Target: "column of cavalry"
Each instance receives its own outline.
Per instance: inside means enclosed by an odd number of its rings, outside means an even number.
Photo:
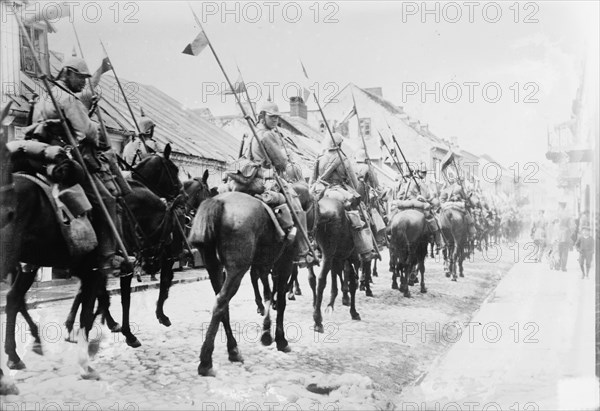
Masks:
[[[462,277],[462,261],[466,254],[498,237],[498,214],[476,190],[466,190],[458,175],[443,190],[427,190],[425,170],[412,170],[404,157],[404,167],[394,158],[404,183],[387,189],[379,185],[365,146],[352,159],[343,151],[343,137],[328,127],[323,149],[307,182],[291,155],[278,128],[279,110],[276,104],[267,101],[252,118],[234,93],[253,136],[216,196],[207,185],[208,174],[180,183],[178,167],[170,160],[171,147],[167,145],[161,154],[154,153],[151,144],[155,126],[148,118],[138,123],[130,110],[138,132],[130,164],[111,151],[93,87],[84,90],[92,75],[82,57],[65,60],[55,80],[37,71],[47,91],[46,98],[33,103],[25,140],[2,143],[2,253],[0,267],[3,279],[12,273],[13,283],[7,296],[5,352],[9,369],[23,369],[25,365],[16,352],[15,331],[17,313],[23,314],[34,338],[33,351],[43,354],[38,328],[27,312],[25,297],[40,266],[67,268],[82,281],[65,325],[72,331],[77,311],[81,305],[79,333],[81,377],[98,380],[99,373],[91,367],[89,333],[98,315],[112,332],[122,332],[128,345],[135,348],[141,344],[128,325],[132,274],[136,265],[151,274],[160,272],[160,290],[156,313],[158,321],[167,327],[172,324],[163,309],[173,277],[173,261],[193,246],[201,251],[217,299],[201,351],[198,373],[204,376],[215,375],[212,362],[215,337],[221,322],[225,330],[230,361],[244,361],[230,326],[229,303],[237,291],[246,272],[250,271],[259,312],[264,315],[262,341],[266,346],[275,341],[278,350],[287,352],[291,349],[283,333],[286,295],[301,267],[307,267],[313,295],[314,330],[323,332],[321,305],[328,276],[331,272],[332,290],[328,307],[333,308],[339,277],[352,319],[360,320],[355,295],[360,286],[370,297],[372,276],[377,276],[376,263],[385,247],[389,248],[393,286],[409,296],[408,286],[419,281],[414,272],[420,271],[421,292],[425,292],[424,263],[429,243],[443,251],[449,276],[456,280],[457,264]],[[120,278],[123,317],[120,325],[110,314],[107,280],[112,275]],[[274,288],[265,292],[267,307],[263,306],[258,289],[258,280],[267,285],[269,275]],[[17,390],[0,377],[1,394],[9,394]],[[274,340],[271,334],[271,307],[277,312]],[[186,231],[185,221],[193,215],[193,221]],[[123,167],[131,176],[124,178]]]

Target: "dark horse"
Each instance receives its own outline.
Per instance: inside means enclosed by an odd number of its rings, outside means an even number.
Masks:
[[[135,166],[132,171],[132,180],[128,181],[132,189],[132,193],[124,197],[123,212],[123,237],[128,251],[134,253],[143,270],[153,275],[160,270],[160,289],[156,312],[157,320],[166,327],[171,325],[169,318],[165,315],[163,309],[173,277],[173,260],[180,254],[183,237],[177,226],[177,222],[183,224],[184,220],[182,203],[187,197],[180,194],[182,185],[178,178],[178,167],[170,160],[171,146],[167,145],[162,155],[153,155],[146,158]],[[123,326],[121,331],[126,337],[127,344],[137,348],[141,343],[130,333],[129,322],[129,304],[123,306],[123,300],[129,300],[131,277],[121,279],[121,296],[123,308]],[[112,332],[118,328],[108,309],[109,303],[107,290],[103,288],[100,293],[98,310],[102,314]],[[67,330],[71,332],[79,303],[79,294],[75,299],[66,322]],[[161,198],[165,198],[169,204],[164,204]],[[126,289],[122,287],[126,280]]]
[[[0,229],[2,238],[7,234],[11,239],[14,228],[13,222],[15,215],[15,211],[16,201],[12,176],[9,161],[9,154],[5,144],[6,143],[2,123],[9,111],[11,104],[8,104],[2,111],[0,118]],[[0,395],[18,395],[19,391],[15,384],[4,376],[2,369],[0,367]],[[4,257],[0,265],[0,281],[3,281],[11,267],[4,264]],[[0,252],[3,255],[11,251],[10,243],[2,241]]]
[[[463,262],[465,258],[465,249],[468,239],[468,227],[465,214],[456,209],[450,208],[444,208],[442,205],[442,210],[440,214],[440,224],[446,244],[444,251],[444,265],[446,277],[451,277],[452,281],[457,281],[457,264],[460,277],[464,277],[463,270]]]
[[[307,213],[307,222],[309,227],[315,226],[314,236],[322,254],[321,270],[317,279],[312,267],[309,267],[309,283],[313,291],[313,308],[314,330],[318,332],[323,333],[321,306],[325,287],[327,282],[327,275],[332,272],[332,293],[328,307],[332,309],[337,292],[337,277],[345,274],[343,281],[348,284],[350,293],[350,309],[351,319],[360,320],[360,316],[355,307],[355,297],[357,286],[357,269],[360,263],[354,248],[351,225],[347,218],[343,204],[336,199],[324,197],[312,208],[312,212]]]
[[[35,266],[48,266],[68,268],[81,278],[81,286],[67,322],[68,330],[72,328],[78,305],[82,303],[82,326],[86,339],[94,320],[93,307],[96,297],[99,303],[98,312],[104,315],[111,330],[115,331],[118,327],[108,311],[109,297],[106,288],[107,278],[94,269],[93,253],[83,258],[85,264],[74,260],[68,253],[48,200],[35,183],[20,177],[16,186],[19,200],[17,227],[22,234],[15,242],[14,256],[10,264],[14,266],[19,260]],[[159,244],[168,224],[166,207],[159,197],[139,183],[131,182],[133,192],[125,197],[125,201],[140,227],[143,226],[148,235],[142,241],[141,248],[137,249],[148,269],[157,264],[156,256],[160,254]],[[25,310],[25,294],[35,278],[35,269],[18,275],[7,297],[7,324],[6,351],[9,356],[9,367],[19,369],[25,367],[16,352],[16,345],[14,339],[14,330],[17,311]],[[120,278],[123,313],[123,326],[120,330],[126,338],[128,344],[134,347],[141,345],[129,328],[129,312],[132,275]],[[133,228],[126,223],[124,227],[124,239],[129,249],[135,249],[132,233]],[[169,161],[175,169],[154,173],[156,177],[153,181],[157,184],[164,184],[165,177],[159,177],[163,174],[170,176],[178,169]],[[84,363],[84,378],[98,378],[97,373],[87,365],[87,354]],[[35,249],[47,251],[33,256],[28,251],[30,243],[36,245]],[[36,331],[28,320],[37,343]],[[181,189],[178,180],[173,191]],[[167,159],[170,147],[165,150]],[[151,159],[145,164],[152,164]],[[50,253],[51,249],[55,254]]]
[[[235,362],[243,361],[231,329],[229,315],[229,302],[236,293],[245,273],[252,267],[260,273],[272,272],[277,294],[277,313],[275,338],[277,349],[283,352],[289,352],[290,348],[285,337],[283,324],[288,280],[292,271],[293,260],[297,251],[298,235],[293,243],[281,239],[263,203],[250,195],[238,192],[227,192],[202,202],[196,214],[189,237],[191,244],[198,247],[201,252],[208,271],[213,289],[217,295],[210,324],[200,353],[199,376],[214,376],[212,357],[214,349],[214,340],[220,323],[222,322],[227,336],[227,347],[230,361]],[[264,345],[270,345],[273,340],[270,332],[271,322],[269,304],[263,325],[263,333],[261,340]],[[223,279],[223,267],[226,273]]]
[[[409,285],[413,285],[415,281],[412,276],[414,270],[418,269],[421,275],[421,293],[427,293],[424,280],[425,266],[424,261],[427,254],[427,250],[429,238],[425,216],[422,211],[411,209],[407,209],[395,213],[392,217],[387,229],[389,237],[390,265],[393,271],[393,279],[392,288],[397,289],[397,277],[400,277],[400,283],[399,291],[404,293],[404,297],[410,297]]]

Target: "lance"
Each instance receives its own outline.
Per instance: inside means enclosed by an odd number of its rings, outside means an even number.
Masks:
[[[406,181],[406,178],[402,175],[401,170],[400,164],[396,157],[393,154],[384,140],[384,139],[380,131],[378,129],[378,133],[380,137],[380,140],[382,144],[386,149],[395,166],[397,167],[400,174],[404,181]]]
[[[257,116],[255,111],[247,89],[239,67],[240,66],[237,66],[238,72],[242,82],[244,89],[247,101],[250,106],[253,116],[252,120],[256,125],[257,123]],[[244,133],[241,143],[238,158],[240,158],[243,156],[245,141],[247,135]]]
[[[372,165],[370,157],[368,153],[367,147],[362,130],[360,122],[360,118],[354,96],[353,91],[352,92],[352,98],[355,112],[357,117],[359,134],[360,135],[368,166],[370,175],[375,175]],[[381,214],[382,211],[379,206],[378,200],[375,203],[378,210]],[[368,199],[368,186],[366,182],[365,183],[367,194],[367,201]],[[368,220],[372,223],[372,219]]]
[[[398,143],[389,124],[386,120],[386,124],[387,124],[392,136],[392,138],[398,149],[407,167],[408,171],[414,182],[419,190],[420,192],[421,190],[420,186],[418,183],[414,175],[406,158],[403,153],[403,152]]]
[[[100,39],[100,43],[104,52],[108,59],[110,63],[110,67],[116,80],[118,86],[122,94],[131,116],[138,133],[138,136],[142,142],[144,148],[145,154],[149,154],[150,150],[147,145],[144,137],[141,136],[141,131],[137,122],[136,118],[134,114],[131,106],[128,100],[125,92],[118,77],[113,64],[109,57],[106,49],[102,41]]]
[[[325,116],[319,101],[315,92],[313,96],[318,108],[329,135],[335,148],[339,158],[341,164],[344,169],[346,176],[348,176],[348,183],[356,192],[358,187],[355,187],[353,181],[350,177],[349,171],[346,167],[342,156],[343,152],[341,147],[336,147],[335,140],[332,132],[328,122]],[[359,208],[366,222],[370,222],[371,221],[366,211],[362,201],[360,201]],[[377,256],[380,261],[382,260],[377,244],[376,240],[371,230],[372,242],[374,246]],[[305,76],[306,72],[304,66],[301,61],[301,63]]]
[[[197,24],[204,33],[208,44],[231,90],[235,97],[244,117],[247,121],[248,125],[252,132],[254,137],[269,163],[274,167],[273,163],[269,155],[262,142],[258,137],[253,123],[247,114],[245,109],[228,76],[214,48],[193,9],[190,3],[187,3],[192,13]],[[309,237],[293,207],[292,201],[286,189],[286,185],[275,170],[273,174],[277,183],[282,188],[282,193],[288,206],[293,219],[303,238],[306,242],[315,262],[319,265],[319,260],[311,244]]]
[[[106,220],[113,235],[117,243],[118,248],[122,252],[124,257],[128,257],[128,253],[115,225],[109,214],[100,194],[93,178],[89,171],[79,150],[77,143],[70,130],[63,113],[55,97],[52,92],[47,76],[42,69],[39,61],[32,44],[30,37],[17,13],[14,13],[15,17],[25,39],[28,47],[32,54],[36,69],[40,74],[38,78],[41,79],[56,111],[68,141],[71,146],[76,159],[82,167],[85,175],[89,181],[93,194],[97,199],[100,206],[101,213]]]

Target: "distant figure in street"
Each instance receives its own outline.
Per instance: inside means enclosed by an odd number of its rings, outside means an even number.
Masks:
[[[560,202],[558,215],[559,223],[558,243],[559,261],[560,270],[564,272],[567,271],[566,267],[568,258],[568,254],[572,244],[572,240],[571,236],[574,228],[574,223],[567,210],[566,209],[566,202]]]
[[[541,262],[542,257],[546,246],[547,223],[544,217],[544,210],[540,210],[537,218],[533,223],[531,230],[530,237],[534,241],[536,254],[535,256],[536,262]]]
[[[582,226],[580,234],[575,244],[575,248],[579,253],[579,262],[582,273],[582,278],[589,278],[589,271],[591,266],[591,262],[594,250],[594,240],[590,233],[590,226]]]

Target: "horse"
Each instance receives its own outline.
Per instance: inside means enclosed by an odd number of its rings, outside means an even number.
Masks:
[[[127,181],[132,189],[132,193],[124,197],[123,211],[126,217],[122,219],[123,225],[123,238],[127,249],[135,252],[142,269],[154,276],[160,269],[160,291],[155,314],[159,322],[166,326],[172,325],[169,319],[164,313],[164,306],[173,277],[173,261],[180,253],[184,234],[175,226],[183,222],[182,202],[187,201],[187,197],[181,193],[182,185],[178,178],[178,168],[170,159],[171,147],[167,143],[162,156],[156,154],[146,157],[132,169],[131,179]],[[105,287],[101,292],[103,300],[99,302],[99,311],[102,311],[110,330],[114,332],[121,331],[126,337],[126,343],[134,348],[142,345],[130,332],[128,322],[129,304],[123,306],[123,327],[119,330],[108,309],[109,301]],[[121,278],[121,299],[126,301],[130,299],[131,277]],[[66,322],[67,330],[71,332],[79,303],[76,296]],[[197,198],[206,197],[207,186],[200,185],[196,194]],[[169,202],[166,206],[160,198],[164,198]]]
[[[322,253],[321,269],[318,278],[315,274],[313,268],[309,266],[309,283],[313,292],[313,310],[314,330],[320,333],[324,332],[322,320],[321,306],[328,273],[332,271],[332,292],[329,306],[332,310],[337,291],[337,277],[345,273],[343,281],[347,283],[350,291],[350,312],[352,320],[361,320],[360,316],[355,307],[355,297],[357,286],[357,280],[356,269],[360,263],[358,256],[354,248],[351,223],[347,219],[344,206],[338,199],[323,197],[312,207],[312,211],[307,213],[307,225],[314,228],[314,237]]]
[[[193,222],[189,241],[201,251],[216,296],[216,300],[211,319],[204,342],[201,349],[198,374],[202,376],[215,376],[212,360],[215,336],[222,321],[227,337],[227,347],[230,361],[242,363],[243,359],[232,332],[229,317],[229,302],[237,292],[244,274],[252,267],[259,273],[272,272],[277,298],[277,311],[275,340],[278,350],[284,352],[292,351],[285,337],[283,324],[286,305],[286,293],[288,281],[292,271],[293,259],[297,253],[300,235],[293,242],[281,238],[262,201],[242,192],[226,192],[206,200],[201,203]],[[263,331],[261,342],[265,345],[272,345],[270,309],[268,305],[263,323]],[[223,267],[227,273],[224,277]]]
[[[465,256],[465,249],[468,239],[468,225],[465,214],[458,210],[451,208],[446,208],[442,207],[440,214],[440,224],[446,243],[443,253],[444,255],[444,267],[446,277],[451,277],[452,281],[457,281],[456,267],[458,264],[459,273],[460,277],[464,277],[463,270],[463,263]]]
[[[427,255],[427,251],[429,240],[429,235],[427,227],[427,222],[424,213],[418,210],[412,209],[400,210],[391,216],[390,222],[386,230],[389,237],[390,265],[393,271],[392,284],[392,289],[397,289],[407,297],[411,296],[408,286],[418,282],[413,279],[413,273],[416,268],[421,273],[420,288],[421,293],[427,293],[424,279],[425,267],[424,260]],[[400,276],[400,287],[398,288],[397,280]]]
[[[11,102],[2,111],[0,115],[0,230],[2,230],[2,235],[7,234],[11,237],[14,227],[12,223],[15,216],[16,200],[12,175],[9,163],[9,153],[6,147],[6,137],[3,130],[2,122],[10,110]],[[0,367],[0,395],[18,395],[19,391],[16,385],[5,376]],[[4,259],[2,259],[2,264],[0,264],[0,280],[4,279],[9,269],[4,263]],[[2,248],[0,251],[2,255],[11,251],[7,243],[2,242]]]

